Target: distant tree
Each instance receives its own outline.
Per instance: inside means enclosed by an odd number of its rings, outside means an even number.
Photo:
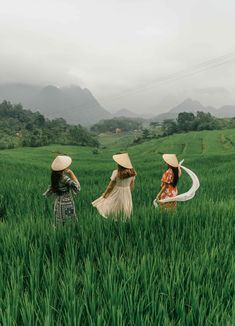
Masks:
[[[74,126],[70,128],[70,135],[72,144],[76,145],[89,146],[93,146],[97,147],[99,146],[99,142],[84,128],[80,125],[76,126]]]
[[[195,117],[193,113],[189,112],[181,112],[183,113],[179,113],[178,116],[177,120],[178,128],[179,131],[183,131],[187,132],[188,131],[193,130],[194,122]]]
[[[162,126],[162,130],[165,136],[166,135],[170,135],[177,132],[178,129],[176,121],[172,119],[167,119],[163,121]]]
[[[37,113],[36,111],[35,116],[34,124],[39,127],[44,127],[46,122],[45,117],[41,114],[38,112]]]
[[[160,123],[155,121],[151,121],[153,122],[150,122],[150,127],[157,128],[155,127],[160,126]]]
[[[145,128],[144,130],[143,128],[142,135],[142,136],[144,139],[148,139],[150,137],[150,133],[149,129]]]
[[[33,124],[32,123],[28,123],[25,125],[25,129],[29,131],[32,131],[33,129]]]
[[[52,120],[47,119],[39,112],[34,113],[29,110],[24,110],[21,104],[13,105],[9,102],[5,101],[0,104],[0,137],[1,141],[0,148],[5,148],[21,146],[31,146],[36,147],[55,143],[60,144],[70,144],[88,146],[86,145],[97,147],[99,144],[97,140],[90,132],[81,126],[74,126],[68,125],[64,119],[60,118]]]
[[[217,129],[218,127],[217,119],[214,117],[209,113],[205,113],[205,112],[198,111],[194,121],[194,130],[208,130]]]
[[[115,118],[111,119],[103,120],[99,122],[91,127],[91,131],[98,133],[112,132],[116,132],[117,129],[119,129],[123,131],[130,131],[138,129],[140,129],[142,125],[142,120],[138,119],[126,118]]]

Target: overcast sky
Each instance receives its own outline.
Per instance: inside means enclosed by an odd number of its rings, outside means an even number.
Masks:
[[[0,16],[0,83],[13,82],[31,83],[43,85],[52,84],[59,86],[75,84],[88,88],[106,108],[113,111],[124,107],[136,112],[161,112],[172,107],[187,97],[199,100],[204,104],[218,106],[225,104],[235,104],[235,0],[229,0],[83,0],[8,0],[1,3]]]

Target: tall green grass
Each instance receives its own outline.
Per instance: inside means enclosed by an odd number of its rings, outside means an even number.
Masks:
[[[125,223],[102,219],[89,203],[102,193],[111,173],[115,166],[111,159],[112,153],[118,150],[118,146],[114,148],[108,148],[95,156],[90,148],[52,146],[38,149],[20,149],[1,152],[0,161],[1,172],[0,177],[0,217],[2,221],[0,225],[0,324],[6,325],[162,325],[235,325],[235,285],[235,238],[234,234],[235,220],[235,204],[234,199],[235,187],[233,183],[235,154],[232,147],[223,147],[223,155],[221,155],[221,135],[217,132],[202,132],[176,136],[157,141],[153,141],[128,149],[138,173],[135,190],[133,195],[134,211],[132,219]],[[78,223],[55,229],[52,226],[53,220],[51,199],[43,199],[42,194],[49,184],[49,165],[56,152],[62,152],[72,155],[74,159],[73,167],[81,182],[82,190],[76,200]],[[185,165],[191,167],[199,176],[202,186],[193,201],[179,204],[176,212],[170,213],[154,209],[152,202],[160,186],[160,178],[165,167],[161,160],[160,152],[176,151],[180,158],[186,158]],[[190,186],[188,178],[183,174],[179,187],[182,192]],[[223,135],[232,138],[235,134],[231,131],[225,131]],[[205,151],[199,146],[203,141],[210,150]],[[181,153],[182,144],[186,144]]]

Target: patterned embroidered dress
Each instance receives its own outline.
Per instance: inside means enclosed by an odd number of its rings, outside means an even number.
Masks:
[[[173,197],[175,197],[178,193],[177,187],[174,187],[173,184],[174,178],[174,174],[171,168],[169,168],[163,175],[161,180],[162,182],[161,186],[162,188],[165,184],[166,185],[166,189],[165,190],[161,195],[159,199],[165,199]],[[167,203],[160,203],[160,206],[167,208],[176,208],[176,202],[171,202]]]
[[[76,194],[81,190],[79,181],[78,183],[72,180],[67,176],[63,174],[59,184],[59,188],[58,189],[60,194],[54,194],[50,186],[47,191],[44,194],[44,196],[48,196],[53,194],[55,196],[54,209],[55,224],[63,224],[67,221],[75,220],[76,218],[75,206],[73,198],[73,194]]]

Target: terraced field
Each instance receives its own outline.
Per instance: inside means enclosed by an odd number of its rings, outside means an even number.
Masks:
[[[0,160],[0,237],[1,241],[0,252],[0,324],[5,325],[186,325],[235,325],[235,238],[234,234],[235,216],[235,186],[233,182],[235,175],[235,130],[207,131],[176,135],[147,142],[141,145],[128,147],[129,141],[106,139],[106,147],[97,154],[90,148],[61,146],[57,145],[41,148],[27,148],[1,151]],[[115,166],[111,158],[113,153],[128,150],[138,174],[133,196],[134,208],[132,219],[125,223],[102,219],[92,207],[90,203],[102,193]],[[52,226],[52,201],[41,196],[49,184],[50,162],[57,153],[70,154],[74,159],[73,167],[82,185],[82,192],[76,199],[78,222],[55,230]],[[154,208],[152,202],[160,186],[160,179],[165,167],[160,157],[163,152],[177,153],[179,159],[185,159],[185,164],[197,173],[201,182],[201,187],[196,197],[191,201],[179,204],[175,213],[168,213]],[[184,173],[179,184],[179,190],[183,193],[190,185],[190,181]]]

